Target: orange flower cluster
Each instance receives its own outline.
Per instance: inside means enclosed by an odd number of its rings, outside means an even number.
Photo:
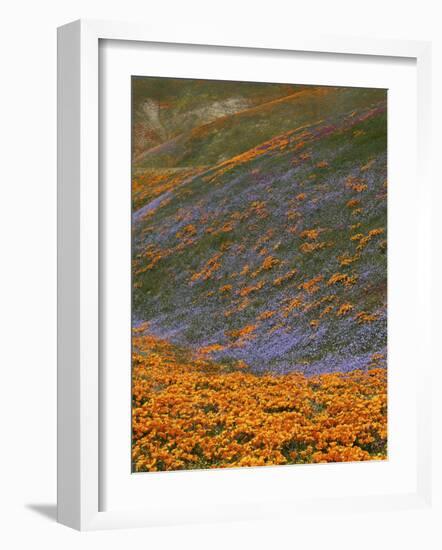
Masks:
[[[274,287],[275,286],[279,286],[293,278],[297,273],[299,271],[296,269],[292,269],[285,274],[281,276],[276,278],[273,282]]]
[[[162,249],[156,248],[152,245],[149,245],[143,255],[134,259],[133,266],[134,274],[138,276],[139,275],[153,269],[162,259],[166,258],[171,255],[171,249]],[[148,261],[143,267],[140,267],[142,260]]]
[[[216,253],[206,262],[200,271],[193,274],[190,279],[190,282],[203,281],[211,278],[212,274],[219,269],[221,265],[219,261],[220,257],[221,257],[221,253]]]
[[[202,168],[171,168],[169,169],[148,169],[144,170],[140,173],[136,174],[132,180],[132,197],[134,211],[166,192],[177,187],[186,179],[199,173]]]
[[[333,245],[333,243],[329,242],[324,242],[312,243],[306,242],[301,244],[299,248],[301,252],[305,253],[309,253],[324,249],[324,248],[329,247]]]
[[[349,303],[346,303],[342,304],[337,312],[338,317],[339,316],[343,316],[350,312],[353,308],[353,305]]]
[[[341,266],[347,266],[359,260],[360,256],[357,254],[353,256],[349,256],[348,254],[344,254],[338,258],[338,260]]]
[[[258,325],[249,325],[237,330],[228,331],[226,334],[230,337],[236,340],[237,339],[241,339],[251,334],[256,330],[257,326]]]
[[[347,188],[359,193],[366,190],[368,186],[364,183],[363,183],[361,179],[354,176],[348,176],[345,183]]]
[[[323,279],[323,275],[319,275],[309,280],[304,282],[298,286],[298,290],[299,289],[305,290],[308,294],[313,294],[319,290],[319,285]]]
[[[199,356],[193,358],[190,353],[151,336],[134,333],[132,387],[133,408],[132,421],[132,459],[134,472],[152,471],[344,461],[381,460],[387,457],[387,418],[386,371],[380,368],[343,374],[327,374],[310,377],[297,373],[282,375],[264,374],[260,376],[251,373],[243,362],[226,365],[215,363]]]
[[[348,274],[340,273],[334,273],[329,279],[327,283],[328,286],[334,285],[340,283],[344,286],[348,287],[349,286],[354,285],[357,279],[357,275],[349,276]]]
[[[369,232],[366,236],[359,234],[352,238],[352,240],[358,240],[359,242],[358,246],[357,246],[356,250],[360,251],[364,249],[371,240],[375,237],[380,235],[384,233],[385,229],[383,228],[378,228],[370,231]],[[357,237],[359,238],[354,238]]]
[[[269,256],[265,258],[261,267],[260,270],[269,270],[273,268],[275,266],[281,263],[280,260],[272,256]]]
[[[241,297],[243,297],[247,296],[252,293],[258,291],[264,287],[265,283],[264,281],[260,281],[260,282],[253,286],[245,287],[239,290],[238,293]]]
[[[318,229],[311,229],[309,230],[305,230],[300,233],[300,237],[305,239],[316,240],[320,232],[320,230]]]
[[[367,323],[371,323],[377,319],[377,315],[373,314],[370,314],[366,312],[362,311],[363,312],[359,312],[356,316],[356,319],[359,324]]]

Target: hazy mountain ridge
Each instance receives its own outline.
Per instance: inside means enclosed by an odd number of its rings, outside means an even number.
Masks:
[[[305,86],[285,84],[272,84],[264,87],[260,84],[243,82],[223,82],[221,87],[219,81],[205,81],[201,80],[187,81],[184,87],[182,79],[134,78],[133,86],[133,153],[135,162],[148,150],[202,125],[243,110],[285,96],[305,88]]]

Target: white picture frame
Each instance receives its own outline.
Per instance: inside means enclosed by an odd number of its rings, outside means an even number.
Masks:
[[[185,31],[168,36],[142,25],[95,21],[76,21],[58,29],[58,344],[58,522],[80,530],[146,526],[217,519],[206,514],[203,504],[199,513],[176,515],[160,510],[155,514],[147,509],[124,509],[101,512],[100,497],[100,366],[100,247],[99,220],[100,204],[99,181],[99,40],[215,46],[241,49],[248,48],[348,55],[414,59],[417,66],[417,145],[418,175],[420,187],[418,220],[420,265],[419,276],[419,310],[422,317],[421,333],[428,350],[426,358],[420,365],[419,383],[416,388],[417,406],[417,489],[409,494],[382,494],[356,498],[344,497],[332,502],[335,508],[344,511],[356,508],[364,510],[428,506],[431,498],[430,403],[430,375],[432,363],[429,322],[430,298],[429,236],[431,213],[431,184],[429,175],[430,67],[431,43],[337,37],[308,38],[298,35],[269,43],[262,37],[250,38],[230,37],[208,40],[203,31],[197,35],[188,36]],[[221,514],[219,519],[240,519],[244,517],[265,517],[269,510],[262,502],[257,502],[242,515],[233,506],[231,514]],[[303,510],[319,510],[330,505],[330,500],[316,498],[302,503]],[[300,510],[295,503],[284,501],[284,507],[292,513]],[[283,512],[272,503],[272,514]]]

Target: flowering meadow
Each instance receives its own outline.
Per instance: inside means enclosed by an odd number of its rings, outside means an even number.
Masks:
[[[387,111],[386,90],[207,81],[140,77],[133,80],[132,252],[132,467],[134,472],[308,463],[382,460],[387,458]]]
[[[385,459],[387,442],[386,409],[386,369],[373,367],[369,370],[317,375],[309,377],[297,372],[284,375],[263,374],[256,377],[243,363],[227,366],[200,359],[193,359],[186,353],[155,337],[135,335],[134,340],[133,371],[133,439],[132,459],[135,472],[185,469],[372,460]]]

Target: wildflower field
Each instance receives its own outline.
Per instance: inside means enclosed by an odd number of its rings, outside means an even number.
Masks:
[[[386,90],[136,77],[133,81],[132,252],[132,463],[134,472],[307,463],[379,460],[387,458],[387,157]]]

